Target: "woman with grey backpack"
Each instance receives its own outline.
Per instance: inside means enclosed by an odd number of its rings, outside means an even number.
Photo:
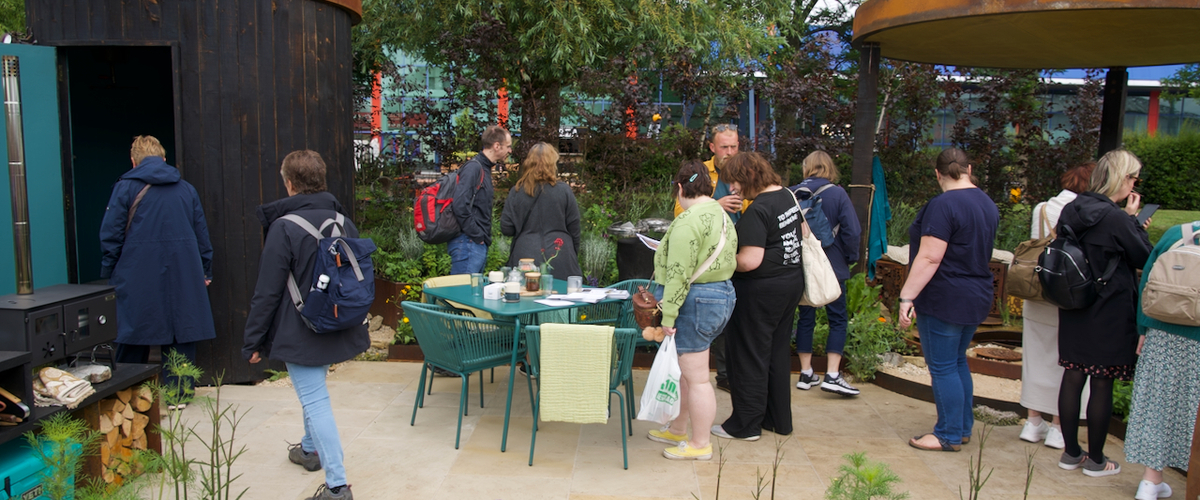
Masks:
[[[1168,466],[1188,470],[1195,419],[1200,402],[1200,322],[1197,317],[1197,266],[1200,258],[1200,220],[1173,227],[1166,231],[1148,258],[1139,288],[1140,307],[1137,316],[1140,349],[1134,381],[1131,409],[1124,450],[1128,461],[1146,465],[1135,499],[1142,500],[1170,497],[1172,488],[1163,481],[1163,469]],[[1161,293],[1156,282],[1165,282],[1168,295],[1172,287],[1183,293],[1169,307],[1183,316],[1164,316],[1155,308],[1156,293]]]

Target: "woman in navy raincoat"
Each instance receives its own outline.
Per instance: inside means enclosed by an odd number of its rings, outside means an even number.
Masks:
[[[124,174],[115,185],[103,219],[100,235],[103,254],[101,276],[116,288],[118,328],[117,362],[147,363],[150,346],[163,346],[164,353],[171,348],[195,362],[196,342],[215,338],[215,330],[206,286],[212,281],[212,251],[203,210],[196,189],[181,177],[179,170],[165,162],[165,151],[157,139],[151,136],[135,137],[131,150],[131,158],[134,168]],[[142,190],[147,187],[132,217],[129,222],[130,209]]]

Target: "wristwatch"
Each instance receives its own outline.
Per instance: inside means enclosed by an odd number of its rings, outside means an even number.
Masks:
[[[909,303],[913,303],[913,299],[910,299],[900,298],[899,301],[900,304]]]

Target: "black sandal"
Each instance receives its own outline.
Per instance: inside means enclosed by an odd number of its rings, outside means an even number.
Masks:
[[[924,435],[915,436],[909,441],[909,445],[914,448],[926,451],[934,451],[957,452],[961,450],[961,445],[955,445],[951,444],[946,440],[931,433],[928,433]],[[932,434],[938,441],[940,446],[936,448],[930,447],[926,447],[917,443],[921,439]]]

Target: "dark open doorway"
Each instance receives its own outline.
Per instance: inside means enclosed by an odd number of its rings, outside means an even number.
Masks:
[[[64,171],[68,195],[72,200],[67,218],[68,225],[75,225],[68,232],[69,261],[72,267],[72,282],[85,283],[100,279],[101,253],[98,234],[113,184],[131,167],[129,151],[134,135],[153,135],[164,145],[168,164],[176,165],[175,97],[171,46],[81,46],[60,48],[60,60],[66,81],[66,95],[68,143],[64,148],[69,154],[64,155]]]

